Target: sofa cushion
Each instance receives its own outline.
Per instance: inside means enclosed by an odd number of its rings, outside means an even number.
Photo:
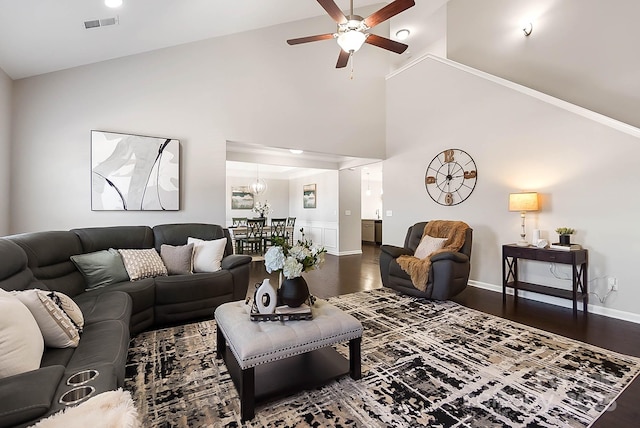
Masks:
[[[186,276],[175,276],[159,277],[155,279],[156,285],[156,305],[162,305],[202,300],[208,298],[231,294],[233,293],[233,277],[229,271],[222,270],[212,273],[198,273]]]
[[[129,278],[120,254],[117,250],[111,248],[107,250],[102,250],[90,253],[72,256],[70,258],[82,274],[85,279],[87,289],[91,289],[129,280]]]
[[[158,276],[167,276],[167,269],[159,255],[155,249],[119,249],[118,251],[122,257],[125,268],[131,281]]]
[[[44,232],[35,232],[9,236],[7,238],[19,245],[27,255],[28,266],[36,279],[45,284],[46,288],[58,291],[73,297],[85,291],[85,280],[70,259],[71,256],[84,253],[78,237],[73,233],[66,231],[46,231]]]
[[[192,274],[193,272],[193,263],[194,243],[189,243],[191,244],[180,246],[175,246],[166,244],[162,244],[160,254],[163,261],[166,266],[169,275]]]
[[[23,249],[18,245],[10,240],[0,238],[0,252],[2,259],[0,266],[0,288],[7,290],[20,290],[28,288],[33,280],[33,275],[31,271],[27,266],[27,256]]]
[[[198,272],[209,273],[218,271],[222,268],[221,263],[224,254],[227,241],[227,238],[223,238],[209,241],[202,240],[197,238],[189,237],[187,242],[194,245],[194,272]]]
[[[9,293],[0,289],[0,337],[0,347],[2,354],[0,361],[0,379],[22,373],[39,368],[44,349],[44,341],[37,323],[30,311],[21,301]]]
[[[114,366],[118,380],[118,386],[123,386],[125,367],[129,341],[129,329],[128,324],[119,320],[106,320],[87,325],[80,342],[67,365],[67,373],[73,373],[85,369],[96,368],[97,365],[104,364],[109,364]]]
[[[88,292],[76,297],[75,301],[82,311],[87,325],[106,320],[119,320],[128,323],[129,321],[132,309],[132,298],[125,292],[119,291],[108,288],[106,292],[101,293],[93,292]]]
[[[111,227],[100,227],[72,229],[71,232],[75,234],[79,239],[84,253],[88,253],[111,248],[120,249],[147,249],[153,247],[154,240],[153,233],[150,227],[146,226],[115,226]]]
[[[35,319],[42,335],[46,346],[56,348],[77,347],[80,339],[80,332],[84,323],[82,317],[78,318],[80,311],[77,306],[73,301],[63,294],[58,292],[33,289],[32,290],[14,291],[14,295],[27,307]],[[80,321],[80,326],[64,311],[63,306],[71,307],[75,314],[75,318]]]

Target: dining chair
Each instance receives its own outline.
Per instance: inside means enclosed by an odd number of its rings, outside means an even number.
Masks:
[[[237,253],[244,254],[245,250],[249,250],[253,253],[263,254],[264,227],[265,223],[265,219],[247,219],[246,234],[243,236],[238,238],[237,243]]]
[[[287,238],[292,246],[294,243],[294,230],[295,225],[296,217],[287,217],[286,229],[287,237]]]
[[[233,217],[232,219],[232,223],[231,227],[246,227],[247,225],[247,217]]]
[[[265,250],[268,245],[276,245],[275,241],[279,238],[284,240],[288,240],[287,234],[286,230],[287,218],[271,218],[270,231],[269,236],[265,236],[264,243],[265,241]]]

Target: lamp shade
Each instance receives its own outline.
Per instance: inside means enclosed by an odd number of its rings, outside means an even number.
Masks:
[[[538,196],[537,192],[524,192],[522,193],[511,193],[509,196],[509,211],[518,211],[522,212],[529,211],[535,211],[539,210]]]
[[[339,45],[344,51],[349,53],[358,51],[361,47],[365,41],[366,37],[364,33],[360,31],[356,30],[349,30],[339,35],[337,41]]]

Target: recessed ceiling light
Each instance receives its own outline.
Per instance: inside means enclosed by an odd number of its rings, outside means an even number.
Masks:
[[[303,150],[295,149],[290,149],[289,151],[293,154],[302,154],[303,152]]]
[[[120,7],[123,3],[123,0],[105,0],[105,2],[104,2],[107,7],[114,8]]]
[[[396,38],[399,40],[404,40],[408,38],[410,34],[410,31],[407,29],[401,29],[396,32]]]

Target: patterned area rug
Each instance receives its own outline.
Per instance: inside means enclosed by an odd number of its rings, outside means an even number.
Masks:
[[[255,419],[241,424],[238,395],[225,365],[215,358],[215,321],[208,321],[142,333],[133,339],[130,349],[125,388],[130,390],[146,426],[173,427],[300,427],[304,426],[387,427],[435,426],[440,427],[580,427],[591,425],[640,372],[640,359],[619,354],[469,309],[452,302],[436,302],[399,295],[387,288],[346,295],[330,299],[332,303],[355,316],[363,323],[362,360],[363,379],[356,381],[347,376],[316,390],[307,391],[257,407]],[[349,348],[345,345],[337,348],[346,357]]]

